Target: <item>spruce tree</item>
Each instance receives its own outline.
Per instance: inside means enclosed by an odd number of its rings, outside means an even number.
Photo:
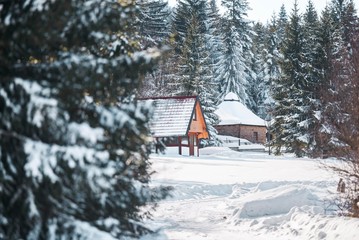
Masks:
[[[206,28],[205,24],[206,16],[206,5],[205,1],[190,0],[182,1],[182,4],[178,10],[178,14],[182,15],[176,15],[176,19],[180,19],[184,18],[181,27],[175,23],[176,32],[178,33],[178,42],[176,41],[177,45],[183,43],[178,48],[177,53],[179,65],[177,73],[179,76],[178,86],[176,95],[191,95],[199,93],[199,88],[203,87],[205,81],[210,78],[211,74],[210,69],[209,54],[206,48]]]
[[[204,22],[206,29],[204,37],[205,39],[205,50],[208,54],[208,57],[205,61],[204,75],[207,79],[205,81],[203,88],[199,93],[200,98],[206,122],[210,137],[210,139],[202,141],[206,145],[219,145],[218,133],[214,126],[219,123],[219,117],[214,113],[217,108],[219,99],[218,86],[218,78],[217,71],[219,67],[219,58],[221,51],[222,47],[222,43],[220,37],[220,29],[219,25],[220,23],[220,19],[219,8],[218,8],[215,0],[211,0],[208,2],[206,2],[205,9],[205,14],[206,18]],[[206,73],[208,74],[206,77]]]
[[[139,31],[143,39],[143,43],[144,47],[156,45],[157,46],[162,44],[164,40],[168,38],[169,32],[169,27],[170,13],[167,1],[159,0],[138,0],[139,9],[140,9],[138,18],[139,24]]]
[[[342,19],[339,15],[334,18],[336,28],[332,35],[333,42],[329,57],[330,63],[329,74],[328,89],[324,91],[322,97],[324,101],[321,119],[323,124],[320,132],[322,137],[321,143],[324,148],[323,155],[326,157],[335,157],[340,160],[340,164],[330,165],[325,165],[333,170],[347,182],[345,193],[341,195],[343,205],[339,206],[341,210],[340,214],[359,217],[358,204],[359,166],[359,95],[359,23],[358,18],[351,7],[351,2],[339,8],[344,10],[339,14],[346,17]]]
[[[141,75],[152,68],[160,52],[141,52],[132,32],[136,6],[131,2],[105,1],[55,1],[1,1],[0,7],[0,111],[0,239],[86,239],[89,235],[98,239],[108,239],[126,236],[137,237],[149,231],[140,221],[149,213],[141,212],[141,207],[162,197],[162,189],[152,190],[148,184],[150,178],[148,157],[149,151],[147,139],[149,110],[133,99]]]
[[[156,47],[161,47],[166,46],[167,49],[169,44],[170,22],[170,9],[167,1],[159,0],[138,0],[137,4],[139,8],[137,20],[138,22],[137,26],[140,36],[141,48]],[[171,72],[173,63],[168,56],[163,56],[163,61],[160,61],[153,71],[146,74],[138,90],[138,94],[142,97],[168,95],[168,87],[169,81],[172,77]],[[168,50],[166,55],[168,55],[170,51]]]
[[[247,57],[251,48],[250,43],[251,43],[249,23],[246,18],[249,6],[247,0],[223,0],[222,5],[225,9],[225,13],[223,17],[222,24],[223,34],[222,32],[223,51],[220,60],[220,67],[218,70],[219,79],[221,79],[219,91],[222,95],[222,99],[228,92],[233,92],[237,94],[241,102],[245,104],[248,99],[248,96],[246,91],[249,75],[248,77],[249,69],[247,63]]]
[[[260,117],[265,118],[266,114],[266,110],[264,105],[268,95],[268,87],[266,79],[265,64],[265,55],[266,50],[265,41],[265,36],[267,36],[267,30],[261,23],[257,23],[253,26],[252,47],[252,54],[250,58],[249,66],[248,66],[251,70],[248,75],[248,84],[247,91],[248,95],[247,106],[255,113]]]
[[[221,27],[220,25],[221,17],[219,13],[219,8],[217,7],[216,0],[210,0],[209,5],[207,8],[207,15],[208,19],[206,23],[208,27],[207,42],[207,51],[209,51],[210,62],[212,70],[213,78],[214,83],[218,85],[220,82],[219,73],[220,63],[220,56],[223,49],[223,45],[221,39]],[[216,104],[218,106],[218,99]],[[218,87],[216,85],[216,90]]]
[[[275,81],[280,77],[280,67],[279,62],[281,58],[280,49],[280,42],[283,41],[279,39],[278,30],[277,20],[274,14],[267,27],[267,34],[265,38],[265,47],[263,55],[264,61],[264,79],[266,88],[264,93],[265,99],[263,106],[265,110],[266,116],[263,116],[264,119],[271,120],[272,118],[272,113],[274,106],[273,94]]]
[[[220,36],[221,36],[221,27],[220,25],[221,17],[219,13],[219,9],[217,5],[216,0],[210,0],[208,5],[206,9],[207,18],[208,36],[208,47],[207,47],[210,51],[211,62],[213,66],[216,66],[219,60],[219,56],[222,49],[222,44]]]
[[[322,46],[326,56],[326,60],[322,63],[324,71],[324,80],[321,84],[320,91],[320,98],[323,99],[322,104],[321,118],[320,119],[322,125],[317,133],[316,140],[316,155],[321,156],[326,156],[331,154],[337,150],[333,150],[333,145],[328,143],[331,141],[332,132],[328,126],[326,126],[326,116],[337,103],[330,103],[327,101],[334,101],[333,93],[333,87],[332,83],[334,75],[339,73],[332,73],[337,71],[341,64],[341,59],[345,60],[348,57],[344,55],[351,52],[352,45],[358,30],[358,22],[353,3],[350,1],[339,1],[333,0],[330,5],[326,7],[322,14],[321,21],[321,32]],[[342,108],[338,107],[335,111],[340,112]]]
[[[335,25],[336,25],[333,20],[331,13],[331,8],[327,5],[323,11],[320,18],[319,27],[320,30],[318,34],[319,34],[320,43],[323,51],[324,51],[325,56],[322,60],[323,76],[323,81],[320,86],[321,90],[326,89],[328,89],[327,81],[325,80],[329,79],[330,65],[330,57],[332,49],[333,43],[332,37],[335,30]]]
[[[320,90],[324,80],[325,65],[327,58],[323,46],[324,43],[320,33],[321,31],[319,22],[315,8],[312,1],[308,1],[308,5],[305,13],[303,17],[304,21],[303,25],[305,30],[303,40],[303,59],[304,63],[303,67],[305,74],[304,84],[302,88],[303,100],[301,112],[301,132],[306,133],[306,139],[307,145],[305,150],[307,154],[311,154],[314,150],[316,143],[315,137],[320,125],[320,120],[318,116],[321,110]]]
[[[277,24],[277,29],[278,43],[280,46],[280,48],[283,41],[284,41],[286,29],[288,24],[288,18],[286,10],[284,4],[283,4],[280,9],[278,16]]]
[[[218,43],[212,33],[215,32],[215,22],[213,22],[214,15],[209,16],[209,7],[206,1],[200,0],[187,0],[180,2],[176,13],[173,27],[177,37],[175,43],[177,47],[175,53],[178,60],[178,65],[176,86],[176,90],[171,94],[178,95],[198,95],[201,101],[204,113],[211,139],[211,143],[217,144],[217,132],[213,126],[218,123],[218,117],[214,113],[218,98],[217,87],[214,76],[215,53],[211,55],[212,46],[216,48]]]
[[[337,29],[340,30],[343,37],[343,41],[350,43],[354,33],[355,33],[355,29],[357,26],[357,21],[356,12],[354,4],[352,0],[332,0],[331,4],[331,8],[333,21],[336,26]]]
[[[298,10],[297,1],[295,1],[294,7],[290,17],[290,21],[286,33],[286,37],[283,43],[282,53],[284,58],[281,64],[281,77],[277,81],[274,97],[276,104],[274,111],[275,120],[273,128],[275,135],[276,152],[280,152],[280,147],[284,144],[289,152],[294,152],[297,156],[301,156],[304,154],[303,150],[306,146],[307,142],[307,138],[306,133],[301,130],[303,126],[302,112],[307,107],[303,105],[304,96],[302,88],[304,87],[305,81],[304,74],[302,67],[304,65],[303,48],[303,33],[301,23],[301,17]]]

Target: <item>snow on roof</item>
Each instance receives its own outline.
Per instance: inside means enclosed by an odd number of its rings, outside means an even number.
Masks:
[[[154,114],[150,124],[151,133],[155,137],[183,136],[187,135],[187,131],[189,127],[191,120],[196,101],[196,97],[189,96],[191,97],[173,97],[155,98],[151,99],[154,105]]]
[[[266,126],[265,121],[256,115],[244,105],[240,102],[238,96],[234,93],[230,92],[225,96],[224,101],[220,104],[215,112],[219,116],[220,120],[219,125],[226,125],[241,124],[245,125]]]
[[[238,95],[232,92],[229,92],[224,98],[224,100],[230,100],[239,101],[239,97],[237,96]]]

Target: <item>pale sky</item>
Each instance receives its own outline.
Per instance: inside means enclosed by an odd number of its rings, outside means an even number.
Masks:
[[[281,6],[284,4],[288,15],[291,13],[294,5],[295,0],[247,0],[252,10],[248,12],[248,18],[251,20],[260,21],[264,23],[268,21],[272,16],[274,12],[278,14]],[[331,2],[331,0],[312,0],[313,3],[317,10],[320,16],[321,11],[325,8],[326,4]],[[309,0],[297,0],[299,9],[302,14],[305,10]],[[354,0],[355,5],[357,10],[359,6],[359,0]]]
[[[293,8],[294,4],[294,0],[247,0],[251,9],[248,13],[248,17],[250,20],[259,21],[265,23],[270,20],[270,19],[275,11],[277,15],[283,3],[284,4],[288,15],[290,14]],[[331,0],[312,0],[312,1],[317,9],[319,15],[326,5],[327,2],[331,2]],[[308,0],[298,0],[298,5],[300,12],[304,12],[307,6]],[[168,0],[171,6],[175,5],[176,0]],[[355,5],[357,10],[359,6],[359,0],[354,0]],[[219,3],[222,0],[218,0]]]

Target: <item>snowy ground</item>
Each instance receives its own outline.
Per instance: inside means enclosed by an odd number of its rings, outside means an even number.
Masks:
[[[344,218],[333,215],[330,199],[334,198],[338,178],[319,168],[318,161],[307,159],[297,159],[291,156],[277,157],[269,156],[265,153],[243,152],[237,152],[224,148],[210,148],[201,150],[201,157],[179,156],[170,150],[166,155],[152,155],[153,169],[158,172],[153,176],[154,184],[170,185],[174,187],[173,196],[161,202],[151,221],[146,222],[154,229],[159,231],[158,235],[146,236],[142,240],[163,239],[179,240],[186,239],[196,240],[207,239],[229,240],[238,239],[273,239],[277,240],[284,239],[343,239],[347,240],[359,239],[359,219]]]

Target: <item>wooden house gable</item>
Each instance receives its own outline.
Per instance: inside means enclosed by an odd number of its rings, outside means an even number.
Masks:
[[[193,112],[190,125],[189,127],[188,133],[198,133],[198,138],[202,138],[206,139],[209,138],[209,134],[207,128],[207,127],[203,113],[201,106],[199,102],[200,101],[196,101],[193,111]]]
[[[192,96],[188,97],[163,97],[142,99],[140,100],[153,101],[154,110],[152,119],[150,122],[150,127],[151,133],[153,137],[167,137],[186,136],[190,133],[198,133],[200,138],[208,138],[207,126],[206,126],[203,113],[200,104],[196,96]]]

